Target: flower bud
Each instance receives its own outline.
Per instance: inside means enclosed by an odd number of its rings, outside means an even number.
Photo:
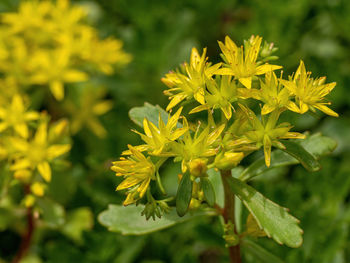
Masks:
[[[229,170],[237,166],[243,158],[244,156],[245,155],[241,152],[224,152],[226,153],[220,154],[215,158],[215,159],[214,163],[216,168],[223,170]]]
[[[189,170],[191,175],[197,177],[206,176],[207,166],[207,159],[203,159],[197,158],[199,159],[195,159],[189,162],[188,167],[189,165]]]

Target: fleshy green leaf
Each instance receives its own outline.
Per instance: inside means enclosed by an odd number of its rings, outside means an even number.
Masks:
[[[284,261],[279,258],[268,251],[264,248],[252,241],[248,239],[244,239],[241,244],[242,248],[252,256],[260,262],[265,263],[284,263]]]
[[[306,150],[305,150],[303,146],[292,141],[286,141],[288,140],[284,141],[281,141],[285,147],[286,148],[281,150],[285,152],[297,159],[308,171],[314,172],[320,170],[320,165],[315,157]]]
[[[271,153],[271,163],[270,167],[266,167],[264,157],[259,159],[254,162],[243,171],[239,177],[240,180],[244,181],[248,181],[254,177],[266,172],[273,168],[291,165],[298,164],[299,162],[298,160],[286,153],[280,150],[276,150]],[[305,149],[307,151],[318,159],[322,156],[326,155],[332,152],[336,148],[337,144],[334,140],[328,137],[323,136],[319,133],[308,137],[304,140],[301,140],[300,143]]]
[[[299,221],[287,212],[287,208],[281,207],[265,197],[260,193],[255,190],[255,189],[236,178],[231,178],[228,181],[232,192],[238,196],[253,216],[260,227],[264,230],[266,234],[280,244],[285,244],[290,247],[298,247],[303,243],[302,234],[303,232],[298,225]]]
[[[164,123],[167,123],[168,115],[168,113],[158,105],[155,106],[146,102],[143,107],[136,107],[132,108],[129,112],[129,116],[133,122],[135,122],[138,126],[143,127],[143,122],[144,118],[146,118],[151,122],[157,126],[158,122],[159,114],[161,114],[161,117]]]
[[[179,184],[179,185],[176,197],[176,210],[179,216],[184,216],[188,210],[190,203],[192,195],[192,189],[193,183],[190,177],[190,175],[187,171],[183,176]]]
[[[59,204],[47,198],[39,198],[41,199],[37,199],[37,203],[41,211],[43,222],[49,227],[56,228],[62,226],[65,222],[65,211],[62,205]]]
[[[205,199],[209,205],[210,206],[214,206],[216,200],[215,193],[213,186],[208,178],[204,177],[200,179],[201,183],[201,187],[203,191]]]
[[[66,222],[63,226],[62,228],[62,232],[67,236],[78,243],[82,243],[82,235],[83,231],[91,229],[93,225],[93,214],[90,209],[91,208],[83,207],[74,210],[68,213],[66,218]]]
[[[145,217],[140,216],[141,212],[143,211],[144,207],[143,205],[135,206],[129,206],[125,207],[120,205],[109,205],[108,209],[99,214],[98,219],[103,226],[107,227],[109,231],[115,232],[119,232],[124,235],[141,235],[146,234],[164,229],[172,226],[176,224],[184,222],[199,216],[212,216],[217,214],[212,210],[206,210],[200,211],[193,213],[189,213],[183,217],[179,217],[174,208],[168,213],[163,215],[162,218],[154,220],[146,220]]]

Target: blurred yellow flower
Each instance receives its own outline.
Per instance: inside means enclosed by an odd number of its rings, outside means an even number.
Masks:
[[[40,116],[38,112],[34,111],[27,111],[28,107],[25,104],[21,95],[18,94],[14,95],[10,104],[5,107],[0,107],[0,132],[12,127],[14,131],[19,135],[25,138],[29,137],[28,136],[28,130],[27,123],[31,121],[39,119]]]
[[[106,95],[106,90],[102,88],[92,87],[84,87],[83,91],[78,97],[78,105],[74,104],[71,100],[66,102],[65,107],[71,117],[71,130],[72,134],[75,134],[81,130],[84,126],[89,128],[97,137],[104,138],[107,134],[107,132],[103,126],[97,118],[111,110],[113,106],[113,102],[110,100],[102,100]]]
[[[36,69],[35,71],[36,73],[31,76],[30,83],[43,85],[48,84],[51,91],[54,96],[57,100],[62,100],[64,97],[64,83],[82,82],[88,80],[88,75],[84,72],[74,69],[70,64],[70,54],[65,50],[58,50],[54,53],[42,52],[38,52],[34,57],[32,61],[32,67]]]
[[[11,137],[10,142],[15,149],[14,162],[10,167],[11,170],[16,172],[26,170],[33,171],[37,169],[40,174],[45,181],[48,182],[51,180],[51,170],[50,163],[56,158],[66,153],[70,150],[71,146],[70,144],[52,144],[48,138],[48,131],[47,122],[43,120],[39,125],[35,134],[34,138],[28,141],[22,138],[16,137]]]
[[[0,13],[0,18],[3,24],[0,30],[0,73],[13,77],[25,88],[34,84],[48,85],[52,93],[57,100],[62,100],[64,96],[64,84],[86,81],[94,69],[106,74],[111,74],[114,70],[114,65],[123,65],[130,62],[131,56],[123,51],[123,43],[119,40],[113,38],[101,39],[97,30],[87,23],[87,15],[90,9],[75,5],[71,5],[69,0],[46,1],[21,1],[18,12]]]

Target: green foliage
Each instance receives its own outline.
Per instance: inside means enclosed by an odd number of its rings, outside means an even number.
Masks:
[[[176,197],[176,209],[177,213],[180,217],[184,216],[187,212],[190,204],[192,195],[193,183],[190,177],[191,177],[189,173],[188,172],[183,175],[179,184],[179,185]]]
[[[233,193],[237,195],[255,218],[259,226],[263,229],[266,234],[280,244],[285,244],[291,247],[297,247],[301,246],[303,240],[302,235],[303,232],[298,225],[299,221],[288,213],[288,209],[280,206],[265,197],[250,186],[235,178],[231,178],[229,182],[230,187]]]
[[[211,211],[188,214],[184,216],[179,217],[177,213],[174,209],[168,213],[164,215],[161,219],[153,220],[147,220],[139,215],[144,208],[142,205],[125,207],[117,205],[109,205],[108,210],[102,212],[99,216],[99,221],[102,225],[107,226],[109,230],[114,232],[118,232],[124,235],[142,235],[164,229],[179,223],[185,222],[198,216],[211,215],[215,215],[215,212]]]
[[[202,190],[203,190],[204,195],[205,199],[209,205],[210,206],[214,206],[216,200],[214,188],[211,182],[208,178],[204,177],[200,180]]]
[[[272,151],[271,158],[271,167],[266,167],[265,163],[264,158],[260,158],[244,169],[244,171],[240,174],[239,179],[245,181],[249,180],[272,169],[276,168],[296,164],[300,162],[291,155],[284,153],[280,150]],[[334,140],[328,137],[322,135],[319,133],[309,136],[300,142],[301,146],[308,152],[306,155],[307,158],[311,158],[311,162],[316,164],[314,158],[318,159],[322,156],[327,155],[332,152],[336,148],[337,144]],[[308,155],[309,152],[312,156]],[[304,158],[301,155],[300,158]]]
[[[304,149],[302,146],[294,142],[287,141],[283,141],[283,143],[285,147],[285,149],[281,149],[286,152],[290,155],[296,158],[308,171],[313,172],[317,171],[321,168],[315,157]]]
[[[334,155],[320,160],[321,170],[311,174],[299,166],[287,167],[299,163],[296,159],[285,153],[272,153],[271,167],[267,169],[260,155],[251,156],[252,166],[248,166],[240,179],[248,181],[252,178],[251,185],[270,199],[290,209],[299,220],[304,231],[304,243],[299,249],[289,249],[263,237],[253,242],[260,248],[250,244],[245,247],[247,254],[259,253],[259,256],[245,257],[243,263],[278,262],[274,257],[270,257],[259,250],[272,251],[284,262],[345,263],[350,262],[350,211],[349,207],[350,177],[349,161],[350,155],[350,128],[348,88],[350,84],[350,30],[350,1],[330,1],[291,0],[283,1],[243,1],[179,0],[131,1],[121,0],[99,1],[74,1],[93,7],[95,17],[88,17],[99,24],[99,32],[104,36],[113,35],[123,40],[125,50],[133,56],[133,63],[109,78],[99,77],[97,83],[106,86],[108,91],[106,96],[116,102],[112,111],[101,118],[102,123],[108,132],[107,139],[100,139],[84,129],[74,136],[74,144],[69,159],[75,164],[72,170],[57,171],[53,176],[48,192],[49,198],[65,207],[65,222],[69,221],[71,213],[82,207],[89,207],[95,217],[111,203],[121,204],[124,195],[113,192],[113,186],[120,182],[108,169],[111,157],[116,158],[125,148],[126,142],[134,145],[140,142],[139,138],[129,131],[136,126],[128,117],[128,110],[147,101],[164,106],[167,102],[164,96],[160,95],[164,88],[160,78],[170,69],[185,61],[193,45],[199,48],[208,47],[208,53],[211,57],[218,54],[216,39],[222,40],[227,33],[235,40],[246,38],[253,34],[263,35],[267,40],[279,44],[277,54],[285,65],[284,74],[289,75],[302,57],[314,74],[326,74],[329,81],[337,81],[337,88],[330,98],[334,107],[341,116],[336,119],[313,116],[287,116],[288,121],[292,119],[296,121],[295,129],[321,133],[325,136],[312,135],[300,143],[306,150],[317,158],[333,151],[335,144],[333,138],[339,143]],[[153,261],[160,262],[228,262],[227,253],[224,249],[220,222],[213,217],[207,218],[197,217],[174,227],[145,236],[123,236],[109,231],[96,221],[92,227],[81,232],[82,243],[73,242],[61,229],[49,228],[39,230],[30,252],[32,258],[41,258],[43,262],[89,262],[117,262],[124,263]],[[25,227],[20,218],[25,214],[23,210],[12,211],[13,201],[2,198],[4,193],[11,192],[17,199],[21,192],[17,185],[7,185],[7,173],[1,170],[0,186],[0,261],[11,261],[20,244],[20,235]],[[49,99],[41,103],[45,94],[32,89],[31,94],[34,108],[39,108],[48,105],[57,118],[61,115],[60,105]],[[209,169],[209,177],[214,187],[218,204],[223,204],[223,191],[220,175]],[[15,11],[19,0],[2,0],[0,4],[0,11]],[[163,175],[180,172],[171,162],[159,172]],[[71,86],[66,89],[68,97],[78,103],[78,97]],[[86,220],[77,220],[86,227]],[[170,180],[169,189],[175,193]],[[247,214],[242,213],[243,223]]]

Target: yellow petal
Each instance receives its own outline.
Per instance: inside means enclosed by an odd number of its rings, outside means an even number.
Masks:
[[[239,78],[239,80],[246,88],[251,89],[251,87],[252,77],[247,77],[245,78]]]
[[[130,176],[128,177],[121,183],[120,183],[116,189],[117,191],[126,189],[138,184],[139,183],[143,180],[142,179],[135,177]]]
[[[264,74],[268,72],[270,72],[274,70],[281,69],[282,67],[282,66],[266,64],[259,66],[256,68],[256,75],[259,75]]]
[[[23,170],[29,168],[31,165],[30,161],[27,159],[19,159],[21,160],[16,160],[14,164],[10,166],[10,170]]]
[[[38,182],[36,182],[32,184],[30,188],[32,193],[37,196],[42,197],[44,195],[45,191],[45,184]]]
[[[34,140],[35,140],[35,142],[41,145],[42,145],[46,144],[47,136],[47,124],[46,122],[42,122],[37,129]]]
[[[68,71],[64,72],[63,77],[64,81],[69,82],[79,82],[86,81],[88,79],[88,75],[86,73],[76,70],[66,70]]]
[[[339,115],[334,111],[329,108],[323,104],[318,104],[314,106],[316,108],[320,110],[326,114],[334,117],[339,117]]]
[[[1,123],[0,124],[0,132],[5,131],[3,130],[7,129],[8,125],[7,123],[3,122]]]
[[[13,109],[18,112],[23,112],[24,110],[24,106],[22,98],[20,95],[16,94],[17,95],[13,95],[15,96],[13,97],[11,106],[12,108]]]
[[[111,110],[113,106],[113,102],[111,101],[103,101],[93,106],[92,111],[97,115],[102,115],[106,113]]]
[[[196,113],[201,111],[209,109],[208,108],[208,106],[206,105],[201,105],[199,106],[198,106],[192,109],[189,113],[190,114]]]
[[[40,115],[38,112],[32,111],[28,111],[30,112],[26,112],[24,116],[25,120],[29,121],[34,120],[35,120],[39,119]]]
[[[166,109],[166,111],[168,111],[174,107],[188,96],[184,95],[185,94],[178,94],[174,96],[171,100]]]
[[[63,83],[60,81],[52,81],[50,84],[50,89],[54,97],[59,101],[63,99],[64,97],[64,90]]]
[[[21,124],[16,124],[14,127],[15,131],[21,136],[24,138],[27,138],[28,136],[28,128],[26,124],[24,123],[19,123]]]
[[[266,166],[269,167],[271,162],[271,141],[268,136],[264,136],[264,153]]]
[[[99,122],[97,118],[90,118],[89,120],[88,118],[87,124],[92,131],[95,135],[101,138],[105,138],[107,134],[107,132],[100,122]]]
[[[63,145],[60,145],[56,144],[58,145],[53,145],[48,148],[47,153],[47,157],[50,161],[51,160],[66,153],[71,149],[71,145],[67,144]]]
[[[42,177],[46,182],[50,182],[51,180],[51,170],[50,166],[48,162],[43,162],[39,164],[38,164],[37,168]]]
[[[234,76],[234,71],[230,68],[222,68],[218,69],[215,73],[217,75],[230,75]]]
[[[262,109],[261,112],[262,115],[265,115],[275,110],[276,107],[272,105],[268,104],[265,104]]]

